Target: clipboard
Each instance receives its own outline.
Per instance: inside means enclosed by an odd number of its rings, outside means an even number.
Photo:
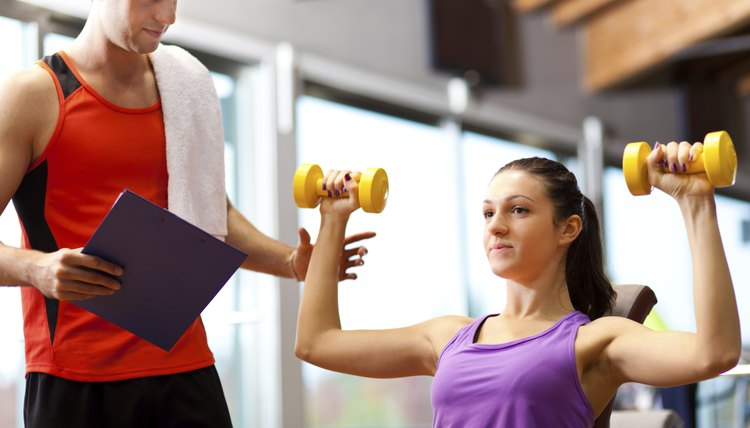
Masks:
[[[95,314],[163,349],[169,351],[205,308],[246,258],[246,254],[127,189],[122,192],[83,249],[83,253],[100,257],[122,267],[125,273],[117,279],[123,284],[116,293],[73,303]]]

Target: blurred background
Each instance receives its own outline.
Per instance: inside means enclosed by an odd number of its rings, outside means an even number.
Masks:
[[[356,213],[349,232],[375,230],[379,236],[367,244],[370,253],[357,281],[342,283],[340,292],[343,328],[381,328],[403,326],[448,313],[475,316],[503,310],[504,282],[490,274],[481,246],[482,220],[481,203],[487,183],[498,168],[518,157],[545,156],[562,161],[578,175],[583,191],[598,205],[603,223],[608,273],[616,284],[647,284],[660,299],[646,323],[654,329],[694,329],[689,253],[678,206],[662,194],[634,198],[625,187],[621,166],[623,148],[629,141],[702,141],[707,132],[724,129],[732,135],[740,163],[735,186],[717,189],[719,221],[737,295],[746,349],[750,349],[750,97],[750,1],[726,0],[179,0],[177,21],[163,41],[186,48],[211,69],[223,107],[228,191],[235,204],[264,232],[294,246],[299,225],[317,234],[318,210],[299,210],[292,201],[292,176],[299,163],[319,163],[324,169],[385,167],[390,179],[389,203],[383,214]],[[203,314],[236,427],[431,427],[430,377],[376,380],[336,374],[298,362],[293,353],[300,284],[243,271],[234,276]],[[32,65],[41,56],[66,48],[81,29],[91,0],[0,0],[0,77]],[[617,409],[675,408],[689,427],[750,427],[750,394],[746,355],[737,370],[696,385],[666,390],[631,384],[619,388]],[[0,299],[0,427],[22,427],[24,357],[19,289],[3,288]],[[0,216],[0,241],[17,246],[21,235],[12,203]]]

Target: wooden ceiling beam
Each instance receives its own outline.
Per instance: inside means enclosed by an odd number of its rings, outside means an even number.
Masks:
[[[570,26],[586,19],[595,13],[612,4],[621,0],[559,0],[551,6],[551,19],[554,25],[559,28]]]
[[[750,97],[750,74],[747,74],[738,79],[736,86],[736,90],[739,97],[743,99]]]
[[[513,0],[513,4],[514,8],[522,12],[531,12],[546,6],[547,6],[556,0]]]
[[[750,22],[750,1],[724,0],[621,0],[589,19],[584,27],[585,72],[584,87],[593,92],[612,87],[665,63],[673,56],[693,44],[728,33]]]

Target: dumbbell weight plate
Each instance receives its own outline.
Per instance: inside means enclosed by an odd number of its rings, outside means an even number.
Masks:
[[[724,187],[733,185],[736,177],[737,163],[737,157],[734,146],[730,137],[726,131],[718,131],[707,134],[704,140],[704,147],[702,155],[704,163],[704,168],[709,180],[714,187]]]
[[[361,207],[365,212],[376,213],[382,212],[385,207],[387,201],[389,190],[388,178],[384,169],[380,168],[368,168],[362,174],[359,181],[359,198]]]
[[[630,191],[634,195],[645,195],[651,193],[652,187],[648,179],[647,158],[651,151],[649,144],[642,142],[634,142],[627,145],[623,155],[623,171],[626,183]]]
[[[301,208],[315,208],[319,202],[319,197],[317,188],[318,184],[323,178],[323,172],[319,165],[315,164],[302,164],[295,172],[293,183],[293,193],[296,204]]]

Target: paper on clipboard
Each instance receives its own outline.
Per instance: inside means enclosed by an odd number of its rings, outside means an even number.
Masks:
[[[165,350],[170,350],[246,258],[246,254],[129,190],[124,190],[83,249],[83,253],[97,256],[123,267],[125,273],[118,278],[122,286],[115,294],[100,296],[74,303]]]

